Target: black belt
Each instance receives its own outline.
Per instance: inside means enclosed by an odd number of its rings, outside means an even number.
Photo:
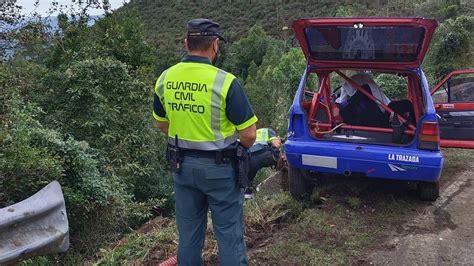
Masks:
[[[229,150],[206,151],[200,150],[193,150],[183,149],[181,153],[185,156],[196,157],[202,158],[200,157],[207,158],[215,158],[219,156],[230,158],[231,157],[235,157],[236,155],[236,151],[235,149]]]
[[[192,150],[184,149],[180,151],[183,156],[187,156],[199,158],[207,158],[214,159],[217,164],[225,163],[229,163],[230,162],[237,156],[236,149],[220,150],[214,151]]]

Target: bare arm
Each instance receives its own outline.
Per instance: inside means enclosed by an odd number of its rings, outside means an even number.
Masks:
[[[160,129],[165,135],[169,135],[168,134],[169,123],[167,122],[163,122],[155,121],[155,127]]]
[[[256,138],[256,126],[257,125],[253,124],[245,129],[239,130],[240,143],[246,148],[250,148],[254,143]]]

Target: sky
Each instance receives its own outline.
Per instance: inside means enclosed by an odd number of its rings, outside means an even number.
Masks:
[[[57,2],[61,5],[67,5],[69,6],[72,2],[72,0],[39,0],[39,6],[35,8],[34,3],[37,1],[33,0],[17,0],[18,5],[22,6],[22,13],[26,15],[31,14],[35,10],[40,16],[45,16],[49,15],[48,10],[52,2]],[[129,0],[109,0],[111,5],[111,9],[114,10],[122,6],[124,2],[129,2]],[[98,9],[89,9],[89,15],[102,15],[105,11]],[[76,0],[76,4],[78,1]],[[52,14],[55,15],[57,14]]]

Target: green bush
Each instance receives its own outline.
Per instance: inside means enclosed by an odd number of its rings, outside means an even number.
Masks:
[[[47,129],[36,120],[33,115],[39,111],[33,104],[21,102],[16,95],[7,95],[4,104],[0,135],[0,192],[0,205],[5,206],[22,200],[30,196],[55,179],[60,182],[64,193],[72,236],[73,244],[77,240],[76,235],[92,235],[97,233],[96,228],[105,227],[126,229],[126,221],[129,211],[125,209],[131,197],[126,194],[117,183],[112,182],[100,172],[96,152],[89,147],[87,143],[76,141],[71,137],[65,137],[55,130]],[[97,220],[91,217],[102,217]],[[111,213],[115,214],[112,219]],[[108,212],[103,213],[106,208]]]
[[[462,15],[454,19],[449,19],[442,23],[437,30],[425,63],[432,79],[438,80],[442,78],[443,76],[456,69],[469,68],[473,66],[472,61],[474,54],[474,47],[472,44],[472,40],[474,40],[474,16],[466,16]]]
[[[407,98],[407,82],[406,78],[391,74],[380,74],[374,79],[375,83],[379,86],[389,99],[394,100],[399,100]]]
[[[300,48],[294,48],[285,53],[280,47],[272,46],[265,56],[262,65],[258,68],[254,63],[249,69],[250,74],[245,83],[246,90],[255,112],[259,120],[259,127],[265,127],[272,126],[282,137],[286,134],[288,114],[289,110],[302,75],[305,69],[306,62]]]
[[[232,73],[240,77],[245,80],[249,74],[249,67],[254,63],[257,67],[261,65],[269,47],[277,45],[282,46],[282,42],[278,42],[267,35],[261,26],[255,24],[249,31],[247,35],[231,45],[228,49],[226,56],[226,60],[224,61],[223,68],[227,69]]]
[[[164,158],[164,148],[165,138],[151,127],[151,104],[152,97],[145,84],[130,75],[126,65],[116,60],[108,58],[98,59],[73,62],[63,68],[50,72],[42,79],[37,98],[38,102],[45,112],[42,116],[42,121],[47,125],[54,128],[81,141],[85,141],[100,154],[101,164],[105,173],[127,184],[127,191],[131,191],[137,200],[142,201],[153,198],[162,198],[165,194],[159,181],[169,177]]]

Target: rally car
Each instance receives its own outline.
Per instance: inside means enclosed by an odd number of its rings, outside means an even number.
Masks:
[[[290,111],[288,134],[285,150],[289,166],[288,173],[290,193],[295,197],[300,198],[310,195],[314,185],[313,178],[321,173],[353,175],[411,181],[417,183],[419,196],[424,200],[435,200],[439,195],[439,180],[443,164],[443,157],[440,149],[440,125],[443,121],[460,117],[452,111],[457,106],[448,95],[446,103],[440,103],[439,112],[449,109],[447,113],[437,114],[426,78],[420,66],[429,46],[432,36],[437,24],[435,20],[419,18],[316,18],[295,20],[292,25],[307,61],[307,66],[303,74]],[[449,136],[450,141],[442,142],[447,147],[455,146],[457,136],[442,128],[441,136]],[[464,147],[473,141],[473,133],[465,133]],[[463,104],[464,112],[472,112],[472,106]],[[383,92],[392,89],[392,100]],[[473,120],[468,120],[472,129]],[[380,82],[386,80],[383,84],[377,84],[376,80]],[[392,85],[395,80],[398,86]]]

